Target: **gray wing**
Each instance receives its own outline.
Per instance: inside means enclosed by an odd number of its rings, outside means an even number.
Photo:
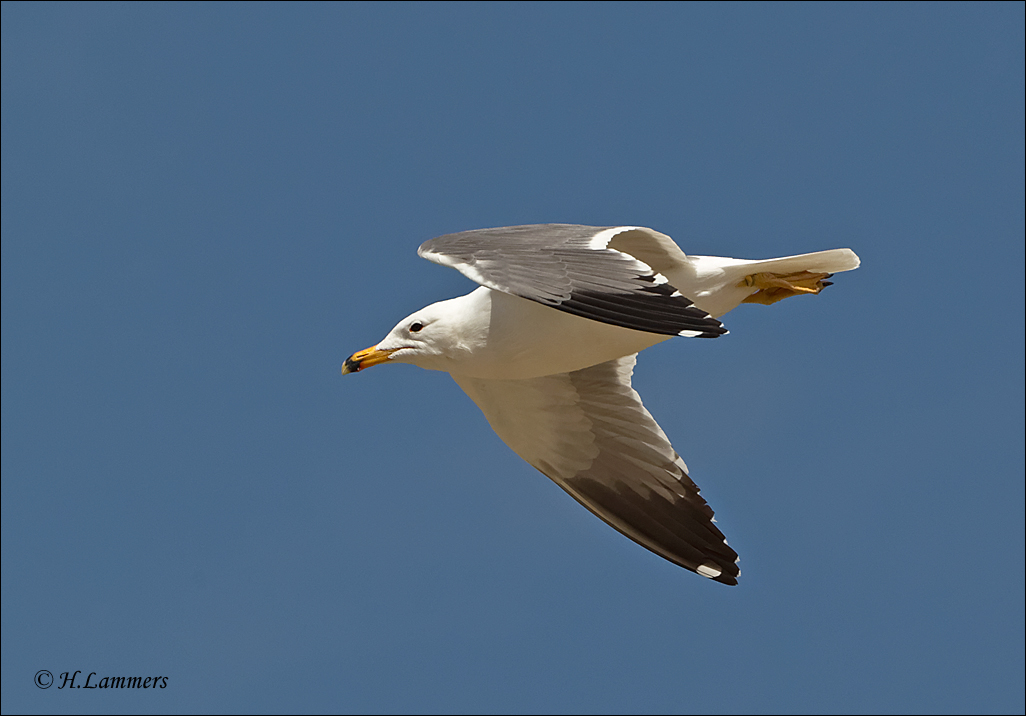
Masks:
[[[636,356],[629,356],[574,372],[524,380],[488,380],[452,375],[458,384],[478,405],[499,437],[522,458],[553,480],[581,504],[622,534],[675,564],[722,583],[735,586],[739,572],[736,552],[728,546],[713,520],[713,513],[688,475],[686,466],[630,385]]]
[[[658,334],[700,337],[716,337],[726,332],[721,323],[697,307],[648,264],[629,254],[608,247],[611,236],[636,227],[596,227],[561,224],[546,224],[485,229],[446,235],[424,242],[417,251],[419,255],[439,264],[452,267],[483,286],[538,302],[569,313],[612,325]]]

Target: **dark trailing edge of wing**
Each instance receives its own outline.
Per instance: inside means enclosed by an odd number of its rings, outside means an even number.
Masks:
[[[722,573],[710,579],[731,586],[737,585],[740,570],[737,564],[738,555],[725,541],[724,537],[712,521],[712,511],[698,493],[698,487],[685,475],[684,479],[693,492],[688,499],[681,498],[670,501],[655,494],[645,497],[626,486],[617,489],[601,481],[584,477],[569,479],[564,489],[581,504],[594,514],[626,537],[673,563],[696,573],[702,565],[714,564]],[[626,524],[622,525],[609,518],[614,517]]]
[[[613,294],[585,290],[572,292],[569,299],[556,303],[546,303],[559,310],[601,322],[641,331],[666,335],[677,335],[682,331],[698,331],[698,337],[709,338],[717,337],[727,332],[722,323],[711,317],[704,311],[692,305],[690,301],[682,296],[676,297],[665,296],[664,301],[653,301],[648,296],[637,293]],[[668,294],[675,290],[667,284],[662,284],[641,291],[653,291],[667,287]]]

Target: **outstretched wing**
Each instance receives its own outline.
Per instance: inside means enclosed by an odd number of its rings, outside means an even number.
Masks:
[[[538,302],[569,313],[612,325],[658,334],[697,337],[716,337],[726,332],[721,323],[697,307],[648,264],[625,252],[608,248],[611,239],[624,231],[642,231],[636,227],[595,227],[560,224],[546,224],[485,229],[446,235],[424,242],[417,251],[419,255],[438,264],[452,267],[483,286]]]
[[[713,521],[713,513],[686,472],[687,467],[630,385],[636,356],[632,355],[573,372],[523,380],[486,380],[453,375],[454,379],[481,409],[493,429],[512,450],[551,479],[594,514],[626,536],[673,563],[724,584],[735,585],[738,577],[737,556]]]

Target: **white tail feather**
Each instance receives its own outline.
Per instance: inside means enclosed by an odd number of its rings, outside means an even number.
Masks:
[[[670,283],[699,307],[716,317],[723,315],[739,305],[746,298],[756,292],[756,288],[748,286],[738,286],[746,277],[757,273],[788,274],[804,271],[815,273],[836,273],[855,269],[861,264],[858,257],[851,249],[843,248],[773,259],[751,260],[704,256],[688,256],[685,264],[666,274]]]

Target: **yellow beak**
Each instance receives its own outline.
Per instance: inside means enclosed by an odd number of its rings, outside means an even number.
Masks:
[[[391,355],[396,349],[379,351],[376,347],[372,347],[355,353],[344,361],[341,371],[343,375],[357,372],[365,368],[382,363],[388,360]]]

